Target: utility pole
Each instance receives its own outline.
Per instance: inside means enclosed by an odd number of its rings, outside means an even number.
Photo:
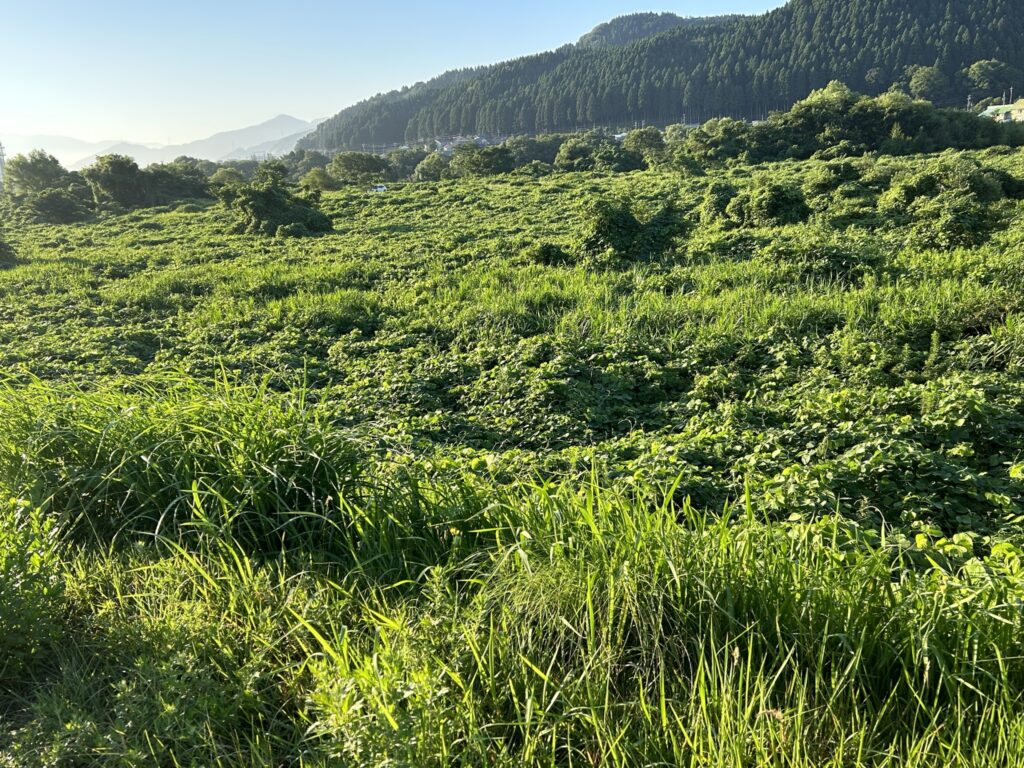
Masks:
[[[6,160],[5,151],[2,143],[0,143],[0,191],[3,190],[5,174],[5,162]]]

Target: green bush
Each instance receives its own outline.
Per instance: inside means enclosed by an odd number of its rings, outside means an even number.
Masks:
[[[526,253],[527,257],[535,263],[547,266],[559,266],[571,263],[574,259],[565,249],[560,246],[549,243],[542,243],[529,248]]]
[[[1004,176],[989,173],[976,161],[958,157],[943,158],[916,169],[897,174],[879,201],[880,210],[897,214],[907,212],[913,203],[921,198],[934,198],[945,193],[961,196],[968,196],[980,203],[990,203],[1003,199],[1005,194],[1002,184]]]
[[[20,204],[19,216],[25,220],[37,223],[62,224],[85,220],[92,213],[80,197],[65,190],[54,189],[25,197]]]
[[[808,197],[813,198],[825,197],[849,183],[859,181],[861,177],[861,171],[855,163],[848,161],[841,161],[815,165],[812,170],[804,177],[803,186]]]
[[[644,229],[626,202],[603,199],[590,205],[585,212],[583,224],[579,237],[579,250],[583,256],[592,258],[607,254],[619,258],[628,258],[633,245]]]
[[[701,222],[710,223],[718,221],[724,218],[729,205],[737,196],[738,192],[735,186],[727,182],[716,180],[707,185],[700,210]]]
[[[933,198],[927,198],[917,202],[911,207],[918,224],[916,230],[922,240],[922,245],[947,249],[961,246],[970,247],[979,245],[985,242],[998,225],[999,215],[972,193],[964,194],[952,191],[945,191]]]
[[[284,183],[284,171],[272,167],[257,175],[251,183],[244,185],[227,185],[220,188],[218,193],[225,204],[242,215],[235,229],[235,233],[287,237],[302,237],[331,231],[333,227],[330,218],[319,209],[319,192],[313,192],[304,197],[294,194]]]
[[[802,190],[795,184],[759,180],[753,187],[743,208],[743,223],[749,226],[776,226],[801,223],[809,217],[810,211]]]

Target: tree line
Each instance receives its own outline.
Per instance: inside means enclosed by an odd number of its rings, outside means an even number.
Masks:
[[[875,154],[904,155],[961,149],[1024,145],[1024,123],[1000,123],[967,111],[937,107],[896,88],[877,96],[861,95],[837,80],[761,122],[718,117],[697,127],[637,128],[618,138],[601,131],[515,136],[493,146],[467,142],[448,152],[406,148],[383,155],[351,151],[332,155],[302,148],[272,162],[232,161],[220,164],[186,157],[141,169],[131,157],[105,155],[79,173],[66,170],[55,157],[40,151],[14,157],[7,165],[3,202],[4,219],[27,222],[69,223],[107,212],[193,200],[220,200],[242,216],[239,231],[267,234],[306,234],[331,228],[317,213],[319,194],[348,187],[386,182],[428,182],[511,173],[536,177],[559,172],[623,173],[656,167],[672,169],[683,175],[703,175],[706,170],[728,164],[814,158],[831,160]]]

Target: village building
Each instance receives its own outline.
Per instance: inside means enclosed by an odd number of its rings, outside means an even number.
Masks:
[[[982,116],[990,118],[999,122],[1024,122],[1024,100],[1020,100],[1012,104],[992,106],[982,112]]]

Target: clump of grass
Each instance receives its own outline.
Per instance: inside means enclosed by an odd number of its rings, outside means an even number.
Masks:
[[[7,427],[0,441],[0,486],[18,490],[34,502],[105,539],[119,531],[154,535],[190,522],[198,503],[252,546],[276,548],[283,536],[316,534],[305,523],[331,517],[342,494],[354,494],[362,473],[365,448],[355,434],[338,426],[329,412],[306,403],[304,392],[274,393],[265,384],[235,385],[222,381],[209,388],[182,377],[128,388],[102,387],[87,392],[35,382],[21,388],[9,383],[0,393],[0,415]]]

